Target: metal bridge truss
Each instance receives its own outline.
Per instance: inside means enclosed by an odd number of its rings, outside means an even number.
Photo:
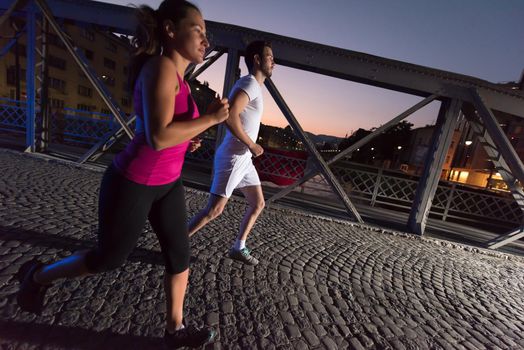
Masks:
[[[524,92],[508,89],[480,79],[370,55],[309,42],[232,25],[208,21],[207,28],[212,38],[216,54],[197,70],[192,66],[186,77],[193,79],[225,53],[227,58],[223,95],[227,95],[235,81],[240,57],[247,43],[255,39],[271,41],[278,64],[298,69],[420,96],[423,100],[390,121],[331,160],[326,162],[319,153],[271,80],[266,80],[266,86],[292,128],[309,152],[313,167],[303,178],[269,199],[269,203],[281,198],[297,186],[320,174],[345,206],[347,213],[357,221],[363,222],[359,214],[336,175],[336,162],[343,159],[360,147],[435,99],[441,101],[441,107],[431,145],[426,157],[424,170],[419,182],[405,188],[403,184],[390,183],[392,193],[414,193],[407,225],[411,231],[423,235],[430,208],[440,200],[438,182],[447,151],[460,114],[464,113],[479,135],[488,154],[508,185],[522,214],[524,201],[521,185],[524,181],[524,166],[494,117],[498,111],[524,118]],[[114,32],[132,34],[135,27],[135,19],[131,8],[103,3],[80,0],[75,1],[59,0],[19,0],[14,3],[10,0],[0,0],[0,9],[6,10],[0,20],[0,24],[10,15],[19,15],[21,10],[25,9],[28,38],[28,63],[27,75],[28,93],[26,127],[28,151],[34,151],[36,103],[34,76],[36,60],[34,56],[37,9],[41,11],[44,19],[43,25],[50,25],[63,42],[78,64],[107,104],[120,126],[79,160],[83,162],[102,150],[107,150],[112,142],[125,132],[129,137],[133,136],[129,123],[104,88],[78,49],[73,46],[60,28],[53,16],[100,26]],[[487,244],[491,248],[496,248],[524,236],[524,223],[517,228]],[[374,193],[385,189],[375,185]],[[222,128],[217,137],[218,143],[221,139]],[[338,175],[345,179],[348,174]]]

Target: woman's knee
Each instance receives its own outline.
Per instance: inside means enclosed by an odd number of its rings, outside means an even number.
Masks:
[[[171,275],[175,275],[183,272],[188,270],[190,257],[189,250],[186,251],[179,254],[172,254],[167,258],[166,265],[166,272]]]
[[[91,273],[99,273],[106,272],[117,269],[123,265],[127,259],[127,257],[112,256],[108,254],[104,254],[96,250],[94,250],[86,253],[85,263],[88,271]]]

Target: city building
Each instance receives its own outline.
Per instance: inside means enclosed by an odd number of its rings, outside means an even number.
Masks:
[[[82,49],[83,54],[100,79],[104,82],[107,89],[124,112],[128,114],[132,112],[132,106],[130,92],[128,85],[129,65],[128,67],[130,45],[129,40],[125,37],[102,31],[90,26],[75,25],[65,22],[61,25],[75,46]],[[51,110],[61,110],[65,107],[93,113],[92,117],[97,118],[110,117],[98,114],[111,114],[110,110],[103,101],[87,78],[80,69],[58,36],[50,28],[46,36],[48,44],[46,57],[48,84],[48,100]],[[0,79],[0,97],[16,100],[26,100],[26,35],[22,34],[0,62],[0,71],[5,73],[4,78]],[[6,21],[0,29],[4,34],[0,39],[0,47],[5,47],[11,39],[15,37],[18,31],[23,30],[24,24],[22,20]],[[37,62],[41,61],[41,57],[37,57]],[[42,36],[40,31],[37,35]]]
[[[411,130],[409,144],[401,155],[402,163],[400,167],[401,170],[409,174],[420,176],[424,168],[426,156],[431,144],[432,137],[435,129],[435,125],[429,125]],[[461,134],[459,130],[455,130],[443,166],[441,178],[445,179],[451,168],[453,158],[457,148]]]
[[[474,134],[467,122],[463,121],[461,124],[462,130],[462,135],[460,143],[460,147],[455,155],[454,164],[454,169],[451,173],[449,179],[455,181],[475,186],[499,190],[508,190],[507,186],[498,172],[496,172],[492,163],[479,140]],[[520,159],[524,160],[524,120],[501,112],[497,112],[496,116],[500,126],[506,135]]]
[[[461,116],[457,127],[453,134],[452,140],[446,156],[441,175],[441,179],[473,186],[497,190],[507,190],[507,186],[500,175],[495,169],[482,144],[465,118]],[[403,163],[400,168],[405,172],[414,175],[421,175],[423,170],[425,160],[431,141],[435,126],[426,126],[412,130],[409,144],[402,156]],[[496,116],[499,123],[520,158],[524,160],[524,120],[497,111]]]

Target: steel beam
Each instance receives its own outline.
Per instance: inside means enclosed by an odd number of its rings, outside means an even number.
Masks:
[[[221,23],[209,22],[207,27],[213,34],[215,45],[228,47],[256,38],[271,41],[276,57],[277,64],[320,74],[420,96],[437,95],[471,102],[471,96],[461,93],[467,88],[474,86],[480,90],[485,98],[486,104],[491,108],[518,116],[524,117],[524,91],[512,90],[477,78],[422,66],[324,45]],[[240,50],[242,46],[233,46]]]
[[[41,131],[39,139],[39,143],[37,148],[39,152],[46,152],[49,146],[51,133],[50,132],[51,125],[50,114],[50,108],[48,89],[48,74],[47,53],[48,49],[47,34],[49,29],[47,20],[44,18],[41,19],[40,42],[40,49],[38,53],[40,57],[40,61],[38,64],[38,73],[37,77],[39,81],[40,85],[38,89],[39,95],[39,101],[41,120]]]
[[[372,133],[367,135],[363,138],[347,148],[328,161],[327,164],[330,165],[341,159],[350,155],[356,150],[399,123],[401,121],[418,110],[422,108],[436,99],[437,95],[431,95],[400,114],[385,124],[376,129]],[[278,192],[265,202],[269,204],[283,197],[293,191],[297,187],[308,181],[319,173],[317,169],[313,169],[308,171],[302,178]]]
[[[76,161],[81,164],[90,161],[95,161],[99,158],[113,145],[126,135],[124,130],[121,125],[117,130],[106,135],[97,143],[91,147],[88,151]],[[136,114],[127,122],[128,128],[132,125],[136,118]]]
[[[226,68],[223,89],[222,98],[227,98],[233,87],[235,83],[238,78],[239,58],[240,60],[239,51],[235,49],[229,49],[228,52]],[[217,149],[221,143],[225,135],[225,123],[221,123],[218,127],[216,136],[215,149]]]
[[[362,218],[333,173],[331,171],[311,140],[306,134],[288,106],[287,105],[271,79],[267,78],[265,81],[265,85],[268,90],[286,118],[291,127],[295,133],[301,140],[309,153],[312,157],[314,163],[320,170],[325,179],[331,187],[334,192],[340,197],[349,215],[353,217],[358,223],[363,223]]]
[[[274,51],[278,57],[278,64],[312,72],[422,96],[435,94],[443,97],[459,99],[473,103],[469,94],[461,94],[465,88],[476,87],[482,95],[488,108],[524,117],[524,91],[512,90],[490,82],[472,77],[357,52],[310,42],[242,27],[210,21],[206,21],[207,30],[213,38],[213,44],[217,47],[243,50],[246,43],[254,39],[268,40],[272,42]],[[91,23],[102,26],[114,31],[130,34],[134,32],[136,24],[133,8],[92,1],[49,0],[49,4],[56,16],[82,22]],[[8,8],[13,0],[0,0],[0,8]]]
[[[432,139],[431,145],[426,156],[425,165],[424,170],[419,182],[408,221],[408,227],[411,231],[420,235],[424,234],[425,228],[429,213],[442,171],[442,168],[446,158],[447,152],[451,143],[454,131],[458,122],[458,118],[462,104],[461,100],[451,100],[447,99],[442,102]]]
[[[495,169],[501,176],[510,189],[512,195],[520,209],[524,212],[524,192],[518,180],[513,174],[505,159],[495,144],[487,129],[477,115],[472,105],[464,105],[463,110],[468,122],[472,128],[475,135],[484,148]],[[521,237],[522,227],[512,231],[501,235],[490,241],[486,242],[485,247],[492,249],[496,249]]]
[[[0,17],[0,26],[1,28],[4,23],[15,11],[19,11],[23,9],[27,4],[30,0],[19,0],[11,1],[13,0],[9,1],[4,1],[0,2],[0,9],[6,9],[6,11]]]
[[[191,62],[186,68],[186,69],[184,73],[184,80],[188,81],[190,76],[193,75],[196,68],[197,64]],[[209,46],[206,50],[206,51],[204,55],[204,60],[205,62],[211,59],[207,56],[216,48],[213,46]],[[205,65],[207,63],[204,63],[204,64]]]
[[[35,133],[36,111],[36,90],[35,77],[36,55],[36,10],[34,5],[32,2],[28,7],[26,17],[27,34],[26,51],[26,94],[27,98],[26,121],[26,145],[25,152],[35,152]]]
[[[493,164],[494,167],[500,174],[503,179],[508,186],[513,196],[520,208],[524,211],[524,192],[518,183],[519,181],[512,172],[504,156],[502,155],[486,127],[475,113],[475,109],[470,105],[463,105],[463,112],[475,135],[484,149],[487,155]]]
[[[25,33],[26,29],[25,25],[24,28],[16,33],[14,37],[10,39],[10,40],[0,51],[0,58],[1,58],[6,54],[8,53],[10,49],[14,46],[19,38]]]
[[[524,226],[520,226],[520,227],[516,229],[498,237],[486,243],[486,247],[490,249],[496,249],[501,247],[507,244],[524,237]]]
[[[479,117],[482,121],[497,148],[507,163],[512,172],[521,183],[524,183],[524,165],[505,134],[496,118],[489,108],[486,105],[482,97],[476,89],[471,89],[471,93],[474,102],[473,104],[478,113]]]
[[[216,54],[211,57],[200,67],[195,71],[190,74],[186,78],[187,82],[195,79],[210,66],[220,58],[227,50],[223,49],[220,49]]]

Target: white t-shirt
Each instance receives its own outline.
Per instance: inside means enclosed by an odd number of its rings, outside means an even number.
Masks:
[[[240,118],[243,129],[253,142],[257,141],[263,109],[263,97],[261,87],[253,75],[249,74],[239,79],[235,84],[229,96],[230,102],[238,90],[242,90],[248,95],[249,101],[246,107],[240,114]],[[217,152],[221,154],[221,155],[232,154],[240,155],[249,152],[249,148],[231,133],[230,129],[226,129],[226,134]]]

